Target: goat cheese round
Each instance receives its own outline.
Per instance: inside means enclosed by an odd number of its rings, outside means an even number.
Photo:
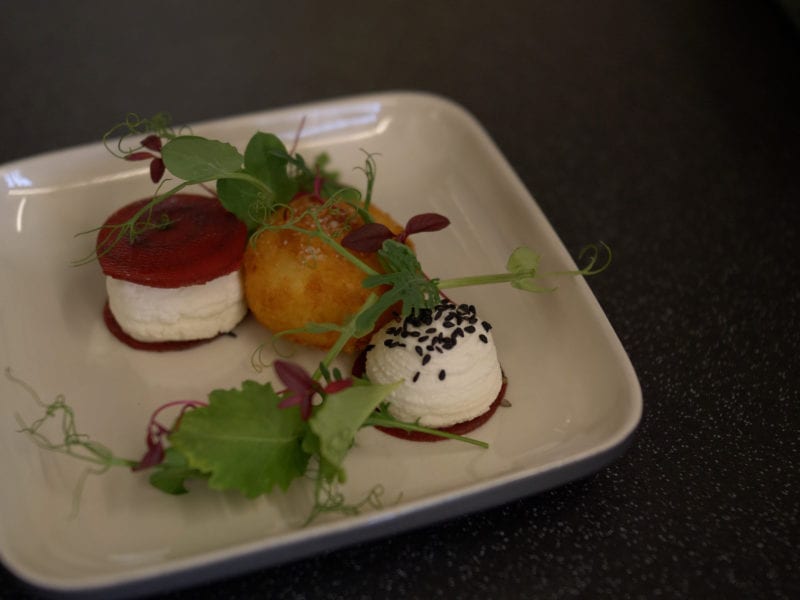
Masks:
[[[389,323],[375,334],[367,351],[365,371],[370,381],[382,384],[403,382],[387,399],[389,412],[396,418],[408,422],[418,422],[425,427],[442,428],[476,418],[488,410],[499,394],[502,386],[502,373],[489,323],[479,320],[474,306],[445,302],[431,310],[424,310],[399,322]]]
[[[248,311],[244,298],[242,271],[237,270],[202,284],[173,288],[160,288],[142,285],[106,276],[106,286],[111,312],[123,331],[139,342],[157,342],[207,339],[232,330],[243,318]]]

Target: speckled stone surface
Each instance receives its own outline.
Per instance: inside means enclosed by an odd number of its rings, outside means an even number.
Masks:
[[[0,72],[4,86],[0,116],[0,162],[91,140],[130,109],[149,114],[166,107],[186,122],[374,90],[421,89],[449,96],[473,112],[493,136],[571,250],[600,236],[615,248],[614,269],[590,282],[636,367],[646,401],[643,420],[626,455],[587,479],[486,511],[397,536],[165,596],[171,599],[310,598],[800,598],[799,448],[800,251],[800,35],[773,3],[676,2],[399,2],[347,4],[228,2],[163,3],[137,2],[111,10],[102,2],[27,2],[4,7],[0,28]],[[39,595],[0,568],[0,598],[35,598]]]

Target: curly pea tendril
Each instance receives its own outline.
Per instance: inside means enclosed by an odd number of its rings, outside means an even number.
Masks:
[[[43,449],[67,455],[93,465],[82,472],[74,490],[71,516],[77,515],[81,495],[86,478],[91,474],[100,475],[115,466],[133,467],[138,461],[118,457],[106,446],[90,439],[88,435],[79,432],[76,425],[74,410],[67,404],[64,394],[58,394],[52,402],[46,404],[30,385],[13,374],[10,367],[6,367],[5,374],[8,379],[23,388],[40,407],[44,409],[44,415],[29,424],[16,412],[15,418],[20,427],[18,432],[27,434],[36,445]],[[54,441],[42,431],[51,423],[56,423],[60,428],[61,442]]]

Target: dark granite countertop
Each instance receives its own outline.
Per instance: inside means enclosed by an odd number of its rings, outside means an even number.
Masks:
[[[0,27],[0,71],[4,85],[0,115],[0,162],[91,141],[131,109],[147,115],[166,108],[188,122],[363,92],[406,89],[439,93],[463,105],[484,124],[570,249],[601,236],[616,249],[614,270],[589,282],[636,367],[644,395],[644,416],[629,451],[615,463],[580,481],[486,511],[391,537],[168,595],[172,598],[652,598],[665,597],[800,598],[799,447],[800,251],[800,36],[778,6],[768,2],[500,2],[269,2],[27,2],[4,6]],[[0,567],[0,598],[35,598],[37,594]]]

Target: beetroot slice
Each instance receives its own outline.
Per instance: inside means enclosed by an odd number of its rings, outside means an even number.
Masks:
[[[457,435],[466,435],[486,423],[494,414],[504,399],[507,387],[507,377],[503,374],[501,387],[496,398],[485,412],[471,420],[438,429],[445,432]],[[389,435],[409,441],[428,442],[444,441],[446,438],[422,432],[407,431],[402,429],[378,426],[374,428]],[[365,374],[366,352],[362,352],[356,357],[352,369],[352,376],[361,377]]]
[[[101,267],[105,274],[114,278],[152,287],[173,288],[202,284],[232,272],[240,268],[247,241],[247,230],[245,225],[223,207],[216,198],[201,195],[177,194],[156,205],[149,219],[154,224],[169,221],[165,228],[152,228],[140,233],[132,243],[126,234],[109,251],[104,253],[104,244],[112,242],[118,230],[104,228],[98,233],[97,250]],[[151,199],[143,199],[120,208],[106,220],[104,227],[119,224],[128,220]]]
[[[176,341],[154,342],[143,342],[134,338],[126,333],[121,327],[115,318],[107,301],[103,310],[103,316],[104,322],[108,330],[120,341],[132,348],[139,350],[144,350],[154,352],[163,352],[190,349],[209,342],[220,336],[212,338],[193,340]]]

